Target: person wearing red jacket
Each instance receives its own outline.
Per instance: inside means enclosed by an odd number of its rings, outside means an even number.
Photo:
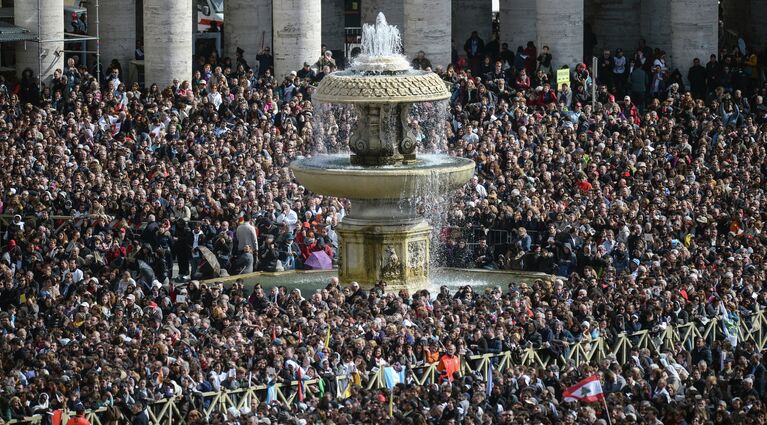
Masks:
[[[590,191],[593,187],[591,183],[586,179],[585,178],[577,181],[576,185],[577,185],[579,189],[585,192],[586,192]]]
[[[537,53],[537,49],[535,46],[533,41],[528,41],[527,46],[524,51],[525,56],[526,54],[525,65],[525,70],[528,75],[532,75],[536,67],[538,54]]]
[[[308,231],[305,237],[301,238],[303,243],[299,243],[300,248],[302,256],[304,261],[308,259],[312,252],[316,251],[321,250],[318,246],[317,241],[315,235],[313,231]]]
[[[639,125],[641,122],[641,120],[638,109],[636,105],[632,103],[630,96],[625,96],[623,104],[623,112],[626,117],[632,121],[635,125]]]
[[[521,91],[530,89],[531,84],[531,80],[524,69],[519,73],[519,74],[515,81],[516,88]]]
[[[75,416],[71,417],[67,422],[66,425],[90,425],[90,423],[85,417],[85,409],[82,403],[78,403],[75,407]]]
[[[540,90],[536,90],[537,96],[534,101],[535,105],[544,106],[552,103],[557,104],[558,100],[556,92],[551,87],[549,83],[544,83],[542,88]]]
[[[123,247],[116,243],[114,243],[109,249],[106,254],[107,265],[118,258],[125,257],[127,256],[127,248]]]

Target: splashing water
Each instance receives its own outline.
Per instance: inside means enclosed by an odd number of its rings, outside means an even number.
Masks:
[[[383,13],[379,12],[376,19],[376,23],[371,25],[366,23],[363,25],[361,45],[362,54],[378,57],[383,56],[392,56],[401,54],[402,48],[402,43],[399,30],[396,26],[388,24]]]
[[[332,154],[344,152],[348,153],[349,137],[357,119],[357,111],[354,105],[348,104],[333,104],[317,102],[313,103],[313,122],[312,145],[305,150],[313,155],[320,154]]]
[[[411,105],[409,112],[408,121],[412,127],[418,128],[418,153],[446,153],[448,149],[447,144],[446,124],[448,117],[448,111],[449,105],[447,100],[441,101],[424,102]]]
[[[352,72],[370,74],[382,74],[412,71],[409,63],[402,53],[402,42],[399,29],[395,26],[388,24],[384,15],[379,12],[374,25],[363,24],[361,47],[362,53],[356,58],[351,67]]]

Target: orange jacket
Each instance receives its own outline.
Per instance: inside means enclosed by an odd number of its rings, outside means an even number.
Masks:
[[[437,367],[437,371],[444,372],[450,382],[452,382],[454,373],[460,370],[460,358],[454,355],[452,356],[445,354],[441,358],[439,363]]]
[[[429,351],[427,350],[425,358],[425,363],[432,364],[430,363],[435,363],[439,361],[439,352],[437,351]]]
[[[66,425],[91,425],[91,424],[88,420],[83,417],[76,416],[71,418],[67,421]]]

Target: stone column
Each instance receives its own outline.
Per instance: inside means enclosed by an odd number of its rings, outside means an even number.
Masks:
[[[751,23],[750,30],[750,39],[746,39],[749,45],[749,48],[757,52],[763,52],[767,43],[767,13],[764,12],[767,10],[767,0],[750,0],[750,11],[751,9],[750,18]]]
[[[591,6],[592,14],[592,29],[597,39],[597,50],[593,54],[601,58],[601,50],[608,49],[612,52],[617,48],[622,48],[625,54],[630,56],[637,44],[641,33],[640,17],[642,0],[587,0],[587,6]]]
[[[64,40],[63,0],[16,0],[14,4],[14,24],[27,29],[33,34],[37,34],[40,40]],[[17,74],[20,78],[23,71],[28,68],[32,70],[36,78],[40,75],[43,82],[47,84],[56,69],[63,69],[64,47],[63,41],[41,43],[38,48],[38,43],[32,42],[16,42],[16,62]],[[38,52],[42,60],[38,60]]]
[[[361,23],[375,24],[376,18],[379,12],[383,12],[389,24],[397,26],[402,31],[404,31],[404,24],[405,20],[404,15],[404,0],[363,0],[361,3]]]
[[[236,51],[239,46],[244,52],[244,60],[252,67],[257,64],[256,56],[262,48],[272,45],[272,0],[224,0],[224,15],[225,19],[224,26],[224,55],[230,57],[234,63],[236,59]]]
[[[136,36],[137,40],[144,41],[144,27],[143,23],[144,19],[143,13],[144,5],[144,0],[135,0],[136,6],[135,5],[136,12],[135,16],[136,30]],[[193,9],[194,16],[196,16],[196,6]],[[196,32],[196,25],[193,25],[193,28]]]
[[[291,71],[301,69],[305,61],[313,64],[320,57],[321,41],[321,0],[279,0],[273,2],[273,18],[274,32],[273,36],[274,44],[273,48],[274,56],[275,77],[280,81]]]
[[[552,56],[552,68],[556,70],[567,64],[572,69],[582,61],[583,51],[583,40],[584,26],[583,19],[584,9],[583,0],[537,0],[537,41],[536,45],[540,48],[545,45],[549,45]]]
[[[193,62],[192,54],[193,50],[192,39],[192,0],[144,0],[144,20],[145,82],[147,86],[155,83],[162,88],[171,85],[174,79],[182,81],[191,79]]]
[[[646,41],[648,46],[654,49],[658,48],[666,52],[670,52],[671,48],[671,32],[670,9],[668,0],[641,0],[641,14],[640,23],[641,35]]]
[[[112,60],[116,59],[120,62],[124,75],[119,76],[122,80],[127,82],[130,65],[130,61],[134,59],[136,46],[136,5],[134,1],[116,0],[98,0],[99,39],[100,57],[103,69],[108,68]],[[96,16],[96,0],[90,0],[87,6],[88,32],[90,36],[97,36]],[[96,51],[95,41],[89,43],[91,50]]]
[[[404,14],[406,18],[404,30],[403,42],[406,55],[411,59],[418,53],[422,49],[434,68],[439,67],[445,68],[451,61],[451,3],[444,0],[405,0]]]
[[[458,49],[459,55],[464,55],[463,44],[470,38],[472,31],[477,31],[480,38],[486,43],[490,42],[492,38],[492,0],[452,0],[451,16],[452,18],[452,39]]]
[[[505,42],[509,44],[509,49],[515,53],[518,46],[526,47],[528,41],[532,41],[536,42],[537,36],[536,28],[537,14],[537,2],[528,0],[500,0],[500,8],[499,12],[500,22],[500,39],[501,43]],[[537,45],[539,52],[542,46]]]
[[[322,44],[328,45],[328,49],[335,51],[343,51],[345,43],[345,0],[322,0]],[[336,63],[340,66],[344,64]],[[337,61],[342,58],[336,58]]]
[[[750,28],[743,28],[745,23],[749,23],[751,17],[750,13],[752,4],[763,7],[767,6],[767,2],[763,0],[728,0],[721,3],[721,21],[723,22],[724,28],[733,30],[745,35],[750,32]],[[763,16],[763,13],[756,14]],[[758,11],[765,9],[755,9]]]
[[[193,43],[197,42],[196,41],[196,35],[199,31],[200,33],[199,22],[199,15],[200,11],[199,11],[197,6],[193,1],[192,12],[192,19],[193,39]]]
[[[669,58],[669,67],[679,69],[685,77],[695,57],[699,58],[702,63],[706,63],[709,56],[718,52],[718,2],[714,0],[674,0],[671,4],[671,54]]]

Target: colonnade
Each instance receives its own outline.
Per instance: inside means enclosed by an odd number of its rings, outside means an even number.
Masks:
[[[507,42],[512,51],[532,40],[537,46],[548,45],[554,58],[554,67],[582,61],[584,47],[633,49],[641,36],[651,45],[666,50],[670,63],[683,69],[689,66],[694,56],[705,62],[709,54],[717,51],[719,12],[717,0],[500,0],[500,42]],[[263,47],[271,46],[274,57],[275,75],[280,77],[319,57],[321,44],[327,44],[332,49],[342,49],[345,41],[344,26],[345,0],[224,0],[224,54],[234,58],[238,48],[243,49],[246,62],[255,63],[255,57]],[[162,85],[191,78],[195,0],[99,0],[100,45],[103,65],[115,58],[125,65],[132,59],[137,36],[136,11],[142,9],[146,81]],[[361,22],[373,22],[379,10],[384,12],[389,22],[401,28],[405,53],[412,57],[421,49],[436,67],[450,62],[452,48],[462,55],[464,44],[474,30],[487,42],[491,41],[492,25],[491,0],[358,0]],[[16,25],[23,26],[47,40],[63,39],[62,0],[15,0]],[[17,51],[17,66],[20,70],[29,67],[46,78],[63,65],[63,43],[45,43],[41,70],[37,58],[38,50],[20,42]],[[749,15],[747,11],[767,5],[767,0],[730,0],[721,3],[742,3],[750,6],[728,9],[731,16]],[[96,0],[89,0],[89,28],[95,36],[95,14],[90,11]],[[596,43],[591,43],[583,34],[596,33]],[[764,20],[767,14],[759,13],[752,20]],[[758,32],[767,32],[757,21]]]

